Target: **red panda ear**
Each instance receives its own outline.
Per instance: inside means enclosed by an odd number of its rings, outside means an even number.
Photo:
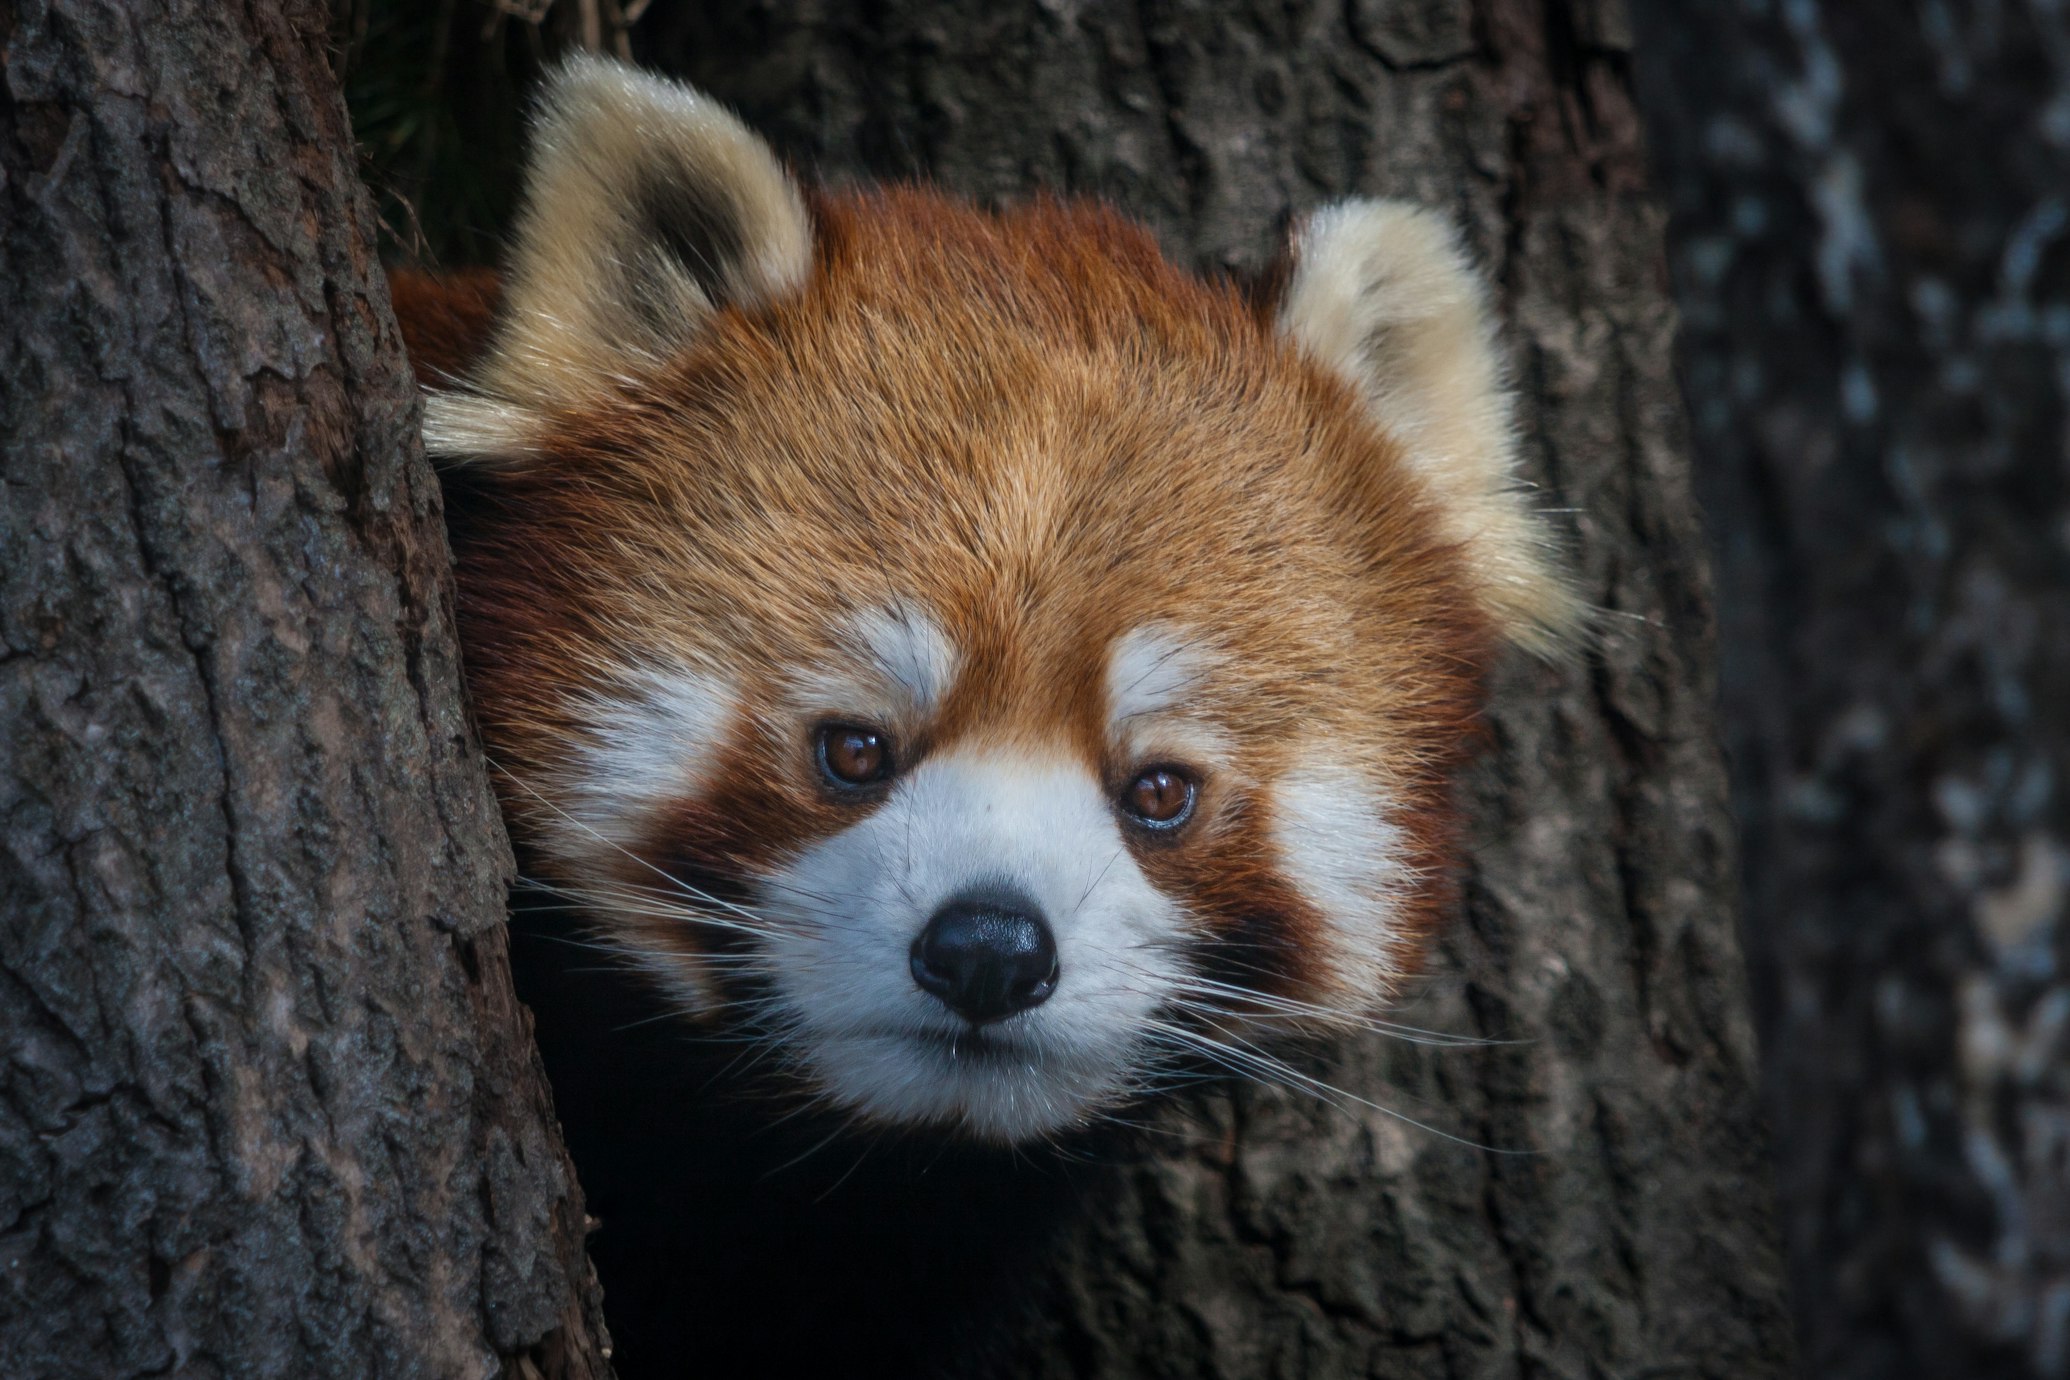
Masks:
[[[1322,209],[1296,228],[1288,262],[1278,273],[1277,326],[1283,335],[1356,388],[1382,429],[1398,442],[1436,501],[1448,534],[1466,553],[1483,607],[1506,638],[1542,654],[1559,650],[1583,626],[1584,608],[1557,561],[1552,531],[1520,485],[1511,401],[1496,348],[1486,289],[1443,217],[1403,201],[1355,200]]]
[[[686,86],[604,59],[584,55],[568,61],[548,79],[532,131],[532,150],[494,338],[464,391],[433,395],[427,407],[426,446],[444,457],[515,457],[530,449],[544,414],[594,397],[663,363],[689,342],[721,304],[754,306],[796,289],[810,271],[812,227],[799,192],[766,145],[717,103]]]

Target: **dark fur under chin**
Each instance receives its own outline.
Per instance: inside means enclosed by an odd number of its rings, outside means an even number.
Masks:
[[[1003,1148],[929,1133],[872,1131],[845,1124],[832,1113],[798,1107],[742,1044],[701,1034],[664,1016],[658,1000],[593,949],[565,942],[582,936],[582,917],[522,889],[513,902],[512,950],[519,995],[530,1005],[561,1121],[597,1227],[588,1244],[603,1284],[617,1372],[627,1380],[687,1375],[959,1375],[983,1368],[980,1358],[1039,1308],[1044,1254],[1076,1214],[1098,1210],[1118,1166],[1138,1157],[1138,1137],[1119,1129],[1083,1133],[1062,1144]]]

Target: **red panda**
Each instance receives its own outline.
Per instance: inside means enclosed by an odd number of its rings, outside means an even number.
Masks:
[[[1523,485],[1485,290],[1439,217],[1403,203],[1352,200],[1308,216],[1266,288],[1252,292],[1175,268],[1141,228],[1099,204],[1047,199],[993,212],[917,187],[809,192],[735,118],[693,90],[599,59],[564,66],[545,93],[512,253],[501,277],[394,277],[395,304],[427,394],[426,445],[473,493],[455,537],[461,635],[471,695],[513,837],[548,886],[584,905],[602,940],[686,1022],[752,1031],[805,1091],[863,1125],[940,1128],[1002,1144],[1051,1137],[1130,1099],[1164,1063],[1233,1028],[1351,1024],[1384,1003],[1416,966],[1448,899],[1456,829],[1449,780],[1473,742],[1484,673],[1503,643],[1555,649],[1577,629],[1582,610]]]

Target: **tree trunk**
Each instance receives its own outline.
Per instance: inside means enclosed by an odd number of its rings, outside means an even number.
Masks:
[[[0,1274],[0,1374],[11,1376],[594,1376],[608,1373],[579,1200],[510,978],[502,918],[508,853],[461,706],[438,495],[415,438],[417,417],[316,5],[11,0],[0,4],[6,94],[0,104],[0,725]]]
[[[1647,7],[1640,66],[1679,227],[1674,265],[1690,318],[1685,363],[1705,498],[1720,539],[1728,741],[1747,846],[1748,932],[1796,1294],[1810,1373],[1829,1377],[2070,1376],[2070,480],[2065,418],[2070,415],[2070,16],[2057,5],[1812,0],[1755,13],[1733,0]]]
[[[1579,666],[1509,665],[1490,709],[1491,751],[1466,786],[1475,811],[1466,912],[1410,1021],[1505,1042],[1465,1051],[1374,1038],[1347,1043],[1314,1066],[1351,1097],[1334,1106],[1271,1088],[1247,1088],[1196,1103],[1179,1139],[1123,1168],[1021,1279],[997,1350],[958,1356],[945,1373],[1062,1376],[1785,1375],[1792,1364],[1735,919],[1735,847],[1715,734],[1710,599],[1674,382],[1660,214],[1646,193],[1625,26],[1616,0],[1421,0],[1417,3],[1034,5],[741,0],[654,12],[639,39],[651,58],[732,102],[808,171],[823,177],[924,174],[977,197],[1014,196],[1042,184],[1105,195],[1154,225],[1174,252],[1207,267],[1261,263],[1287,214],[1351,192],[1414,196],[1456,212],[1501,286],[1538,474],[1573,516],[1580,572],[1605,612],[1600,646]],[[858,1276],[896,1267],[896,1245],[848,1266]],[[1487,1154],[1403,1121],[1394,1111],[1497,1149]]]

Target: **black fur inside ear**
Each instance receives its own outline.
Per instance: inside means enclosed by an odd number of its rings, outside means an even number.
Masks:
[[[627,260],[627,305],[660,334],[675,328],[665,314],[673,296],[656,274],[656,257],[696,285],[710,303],[722,304],[733,294],[733,276],[749,249],[739,206],[726,197],[724,188],[664,175],[657,169],[643,174],[631,194],[634,242],[644,248]]]
[[[696,337],[717,307],[757,305],[796,289],[810,272],[813,234],[802,198],[767,146],[717,103],[690,88],[602,58],[571,59],[548,80],[534,124],[532,153],[494,341],[464,391],[435,396],[428,406],[426,440],[447,458],[528,452],[539,419],[560,407],[581,404],[656,369]]]

